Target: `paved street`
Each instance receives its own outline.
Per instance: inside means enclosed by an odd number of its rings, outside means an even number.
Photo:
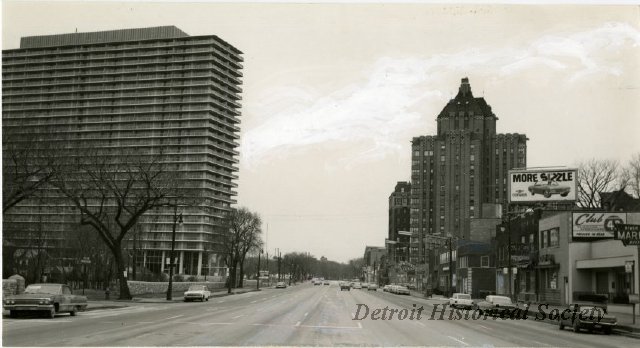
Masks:
[[[81,312],[75,318],[63,313],[54,319],[36,318],[3,318],[3,345],[8,346],[238,346],[302,345],[323,346],[525,346],[616,347],[637,347],[640,341],[628,337],[585,332],[577,334],[568,330],[560,332],[556,326],[530,320],[430,320],[432,308],[429,300],[364,290],[340,291],[336,283],[329,286],[315,286],[304,284],[284,289],[272,289],[212,299],[203,303],[155,303],[135,304],[128,307]],[[409,310],[425,306],[420,320],[398,320],[397,315],[391,320],[361,320],[352,320],[358,308],[357,304],[366,304],[371,310],[385,307]]]

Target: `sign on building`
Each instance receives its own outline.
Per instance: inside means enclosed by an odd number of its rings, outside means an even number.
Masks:
[[[573,226],[573,238],[614,238],[614,233],[618,224],[625,224],[627,217],[626,213],[613,213],[591,212],[573,212],[572,216]]]
[[[631,245],[640,245],[640,225],[628,224],[621,223],[616,225],[615,234],[615,240],[621,240],[624,246]]]
[[[509,189],[509,202],[515,202],[524,203],[531,202],[576,201],[577,181],[577,169],[517,169],[509,171],[508,185]]]

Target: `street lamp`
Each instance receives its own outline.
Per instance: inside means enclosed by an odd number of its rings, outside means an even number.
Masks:
[[[512,271],[511,248],[512,244],[511,239],[511,219],[508,213],[507,216],[507,227],[503,226],[500,226],[500,229],[504,237],[505,230],[507,234],[507,255],[508,261],[507,259],[508,273],[507,271],[508,279],[508,294],[511,299],[513,297],[512,292]]]
[[[260,249],[258,255],[258,269],[257,282],[257,288],[255,289],[259,290],[260,288],[260,257],[263,252],[263,249]]]
[[[182,213],[177,214],[177,203],[175,203],[174,206],[173,222],[171,246],[169,268],[169,279],[166,297],[166,300],[172,300],[172,288],[173,268],[175,264],[175,258],[174,254],[175,250],[175,246],[176,224],[178,223],[183,224]]]

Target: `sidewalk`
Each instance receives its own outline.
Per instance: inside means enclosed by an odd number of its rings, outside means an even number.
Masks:
[[[614,331],[621,334],[636,338],[640,338],[640,316],[636,312],[636,323],[633,325],[633,318],[631,314],[612,312],[610,314],[616,317],[618,323]],[[431,297],[425,297],[422,293],[415,291],[411,291],[411,296],[423,299],[425,299],[434,304],[448,304],[448,298],[441,295],[434,295]],[[539,314],[539,303],[535,303],[531,302],[528,313],[528,320],[535,320],[537,314]],[[567,307],[561,306],[549,305],[547,308],[545,303],[543,305],[542,310],[548,315],[553,310],[563,311]],[[538,322],[542,322],[550,324],[557,325],[557,321],[546,318],[545,320],[538,320]],[[477,299],[473,301],[478,301],[481,299]]]
[[[88,302],[87,311],[102,309],[110,309],[121,308],[135,305],[153,303],[178,303],[184,301],[183,292],[174,292],[171,300],[166,300],[166,294],[154,294],[149,297],[134,297],[130,300],[111,299],[107,300],[89,300]],[[257,291],[255,288],[239,288],[237,289],[232,289],[232,293],[228,294],[226,289],[217,289],[218,291],[211,292],[211,298],[221,297],[231,295]]]

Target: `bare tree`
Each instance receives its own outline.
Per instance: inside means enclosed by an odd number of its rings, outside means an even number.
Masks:
[[[622,180],[628,193],[629,193],[636,198],[640,198],[640,153],[635,153],[631,158],[627,165],[623,167],[622,174]]]
[[[261,219],[257,213],[252,212],[246,208],[241,208],[232,210],[227,217],[225,225],[225,232],[222,236],[222,243],[224,259],[225,263],[230,270],[227,280],[228,293],[230,293],[233,286],[242,285],[238,281],[238,267],[240,267],[240,282],[243,276],[242,272],[245,258],[248,252],[260,247],[262,243],[261,236]]]
[[[57,167],[55,178],[52,183],[64,197],[72,203],[80,214],[80,224],[92,227],[111,252],[113,256],[120,285],[120,299],[131,299],[130,293],[125,275],[125,261],[122,249],[126,235],[136,224],[142,215],[154,208],[167,205],[169,199],[174,200],[177,194],[177,180],[174,172],[169,171],[167,165],[160,161],[160,157],[123,154],[112,155],[95,150],[88,150],[78,155],[67,154]]]
[[[55,151],[52,149],[53,143],[44,143],[40,141],[38,134],[31,133],[27,133],[7,127],[3,127],[2,146],[3,162],[2,166],[3,184],[3,214],[11,208],[28,198],[36,194],[38,190],[49,182],[53,176],[53,168],[52,163],[55,159]]]
[[[623,187],[623,183],[621,179],[618,161],[612,160],[590,159],[590,160],[580,162],[578,165],[578,193],[577,202],[578,206],[585,208],[600,208],[601,206],[599,194],[602,192],[608,192]]]

